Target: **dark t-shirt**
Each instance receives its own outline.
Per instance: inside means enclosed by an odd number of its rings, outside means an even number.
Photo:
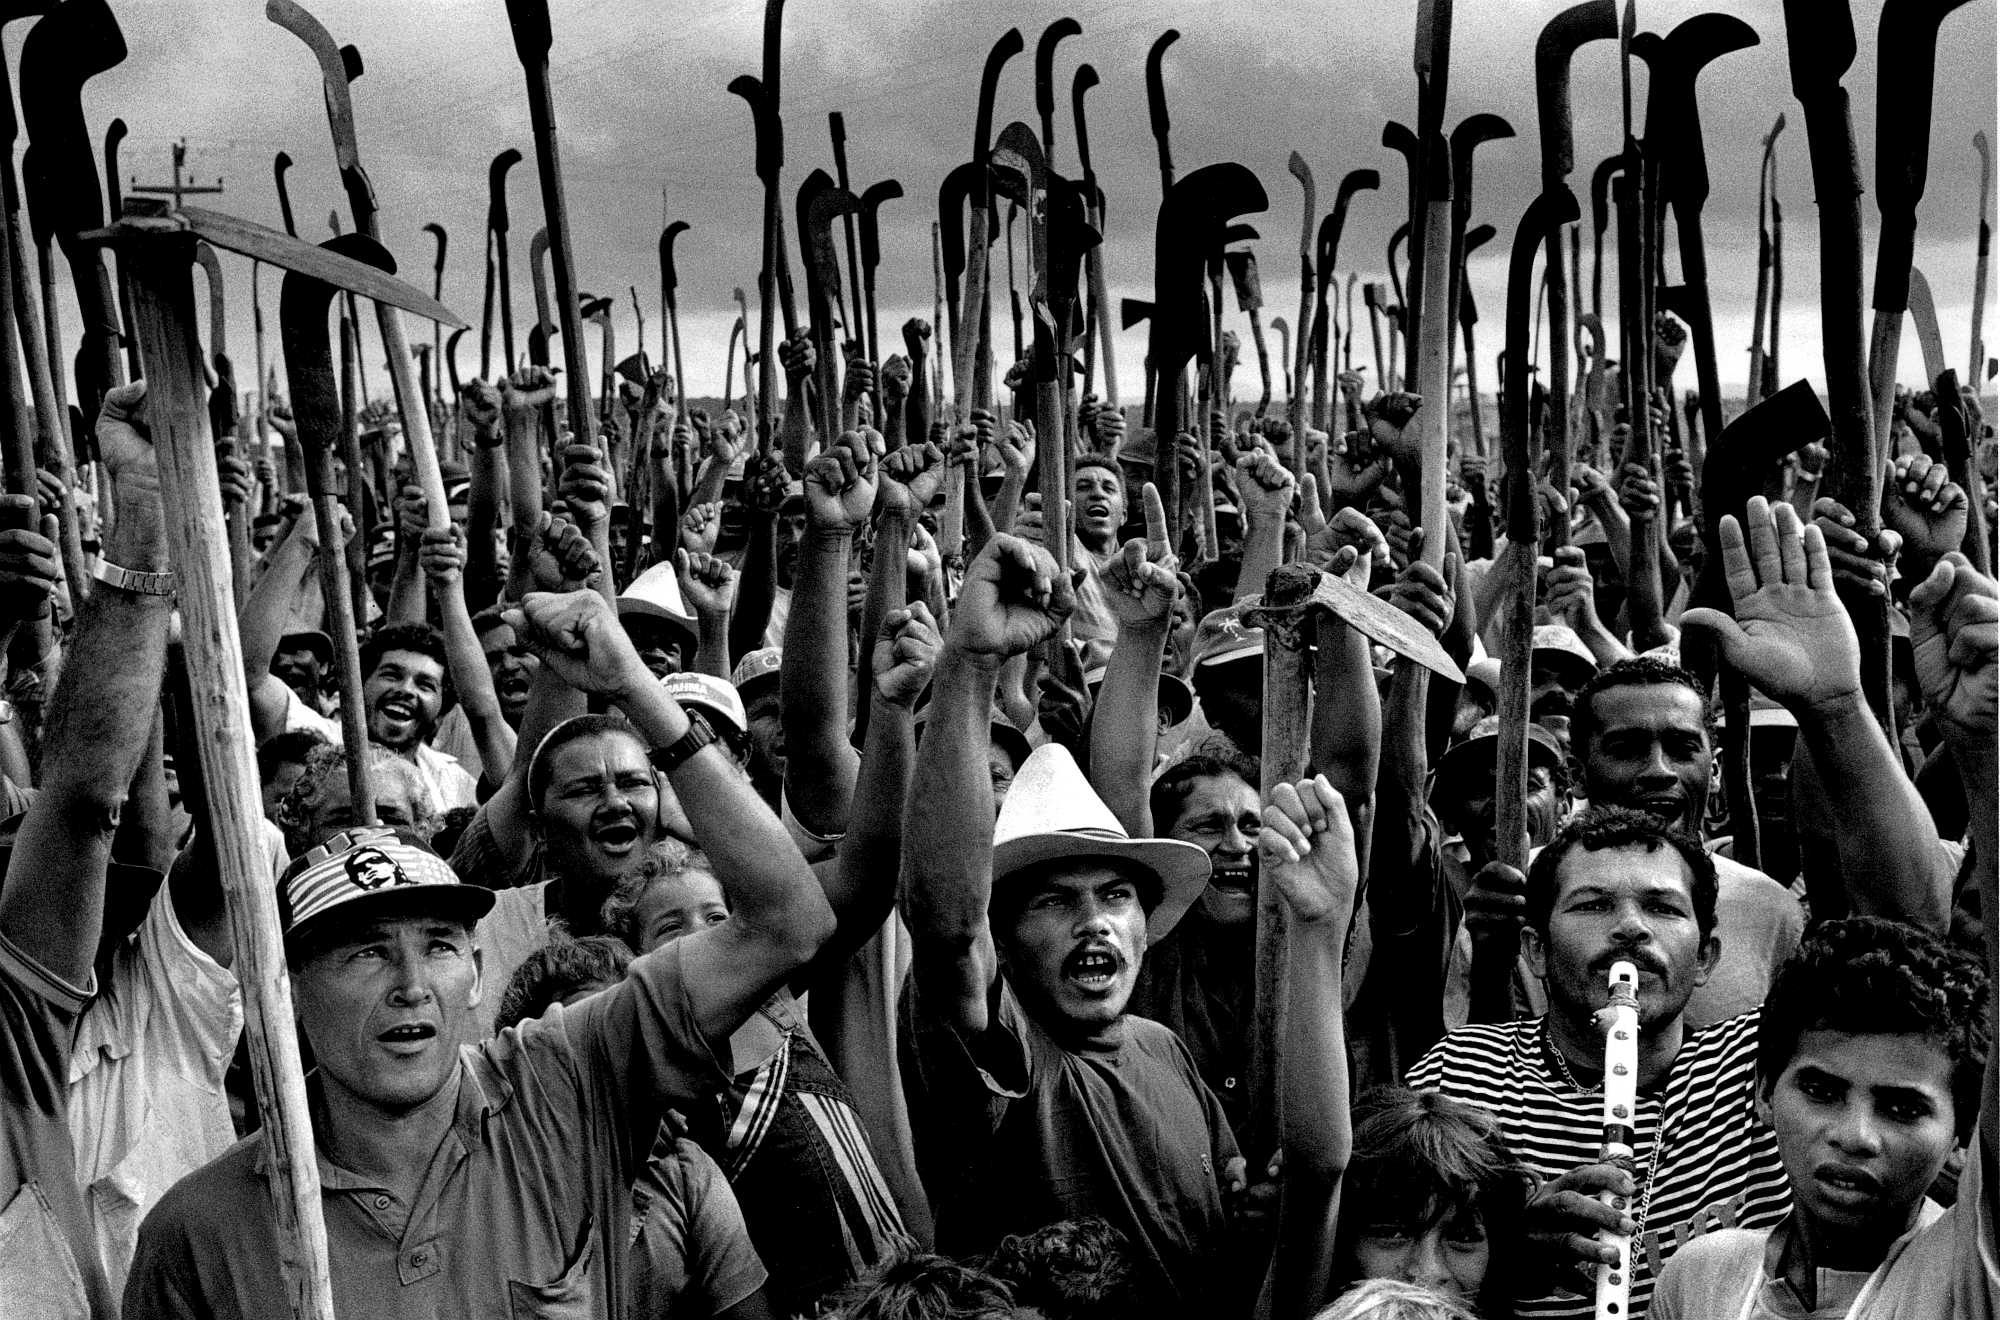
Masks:
[[[1189,1051],[1168,1028],[1128,1013],[1095,1042],[1070,1049],[1029,1017],[1003,979],[992,994],[988,1030],[968,1041],[925,1007],[912,977],[904,1070],[921,1171],[936,1211],[938,1250],[955,1257],[988,1252],[1007,1234],[1030,1231],[1066,1219],[1096,1215],[1127,1237],[1155,1294],[1155,1314],[1215,1314],[1215,1289],[1235,1274],[1221,1259],[1225,1225],[1220,1174],[1239,1153],[1221,1106],[1199,1076]]]
[[[0,1316],[44,1316],[65,1318],[85,1313],[104,1318],[116,1316],[78,1186],[67,1116],[68,1078],[73,1027],[90,993],[51,974],[0,934]]]
[[[1254,928],[1222,929],[1202,919],[1198,908],[1188,913],[1165,938],[1148,947],[1127,1012],[1165,1025],[1178,1036],[1194,1060],[1201,1079],[1213,1091],[1235,1133],[1241,1135],[1249,1107],[1249,1050],[1253,1032]]]

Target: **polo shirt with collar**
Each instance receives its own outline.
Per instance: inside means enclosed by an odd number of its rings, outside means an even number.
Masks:
[[[514,1314],[619,1317],[631,1314],[632,1190],[669,1108],[689,1109],[728,1079],[699,1033],[676,942],[638,960],[624,982],[571,1008],[559,1006],[462,1053],[455,1114],[411,1204],[318,1155],[336,1314],[345,1316],[467,1318]],[[124,1301],[124,1316],[249,1320],[286,1313],[262,1138],[254,1135],[171,1190],[144,1222]]]

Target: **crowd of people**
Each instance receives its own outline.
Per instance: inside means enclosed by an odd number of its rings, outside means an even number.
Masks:
[[[1072,318],[968,375],[991,344],[955,344],[918,318],[884,361],[819,324],[766,346],[757,396],[697,402],[641,352],[563,398],[540,337],[496,376],[349,406],[339,425],[300,387],[298,414],[262,380],[247,419],[224,360],[204,419],[143,379],[80,395],[81,461],[0,498],[0,1320],[266,1320],[309,1298],[318,1237],[338,1316],[722,1320],[1464,1320],[1978,1320],[1999,1315],[2000,642],[1997,444],[1975,388],[1896,390],[1875,484],[1854,481],[1851,426],[1798,437],[1760,470],[1699,425],[1738,406],[1683,406],[1670,382],[1688,331],[1672,314],[1625,318],[1662,389],[1598,357],[1570,399],[1512,384],[1506,450],[1488,451],[1478,414],[1343,370],[1329,403],[1239,406],[1219,307],[1214,342],[1192,374],[1155,364],[1144,407],[1099,398],[1067,361]],[[235,572],[234,629],[178,610],[158,444],[210,437]],[[1026,205],[1042,284],[1093,203],[1037,174]],[[226,706],[254,737],[262,817],[216,776],[215,711]],[[268,1079],[298,1055],[311,1130],[276,1106]],[[873,275],[852,272],[846,316],[873,323]],[[263,930],[243,894],[275,896],[278,930]],[[288,1197],[310,1169],[322,1224]],[[1447,361],[1436,324],[1412,360]]]
[[[1686,605],[1698,566],[1664,548],[1672,591],[1656,619],[1626,591],[1631,516],[1657,514],[1662,491],[1615,423],[1545,507],[1569,534],[1544,565],[1527,675],[1502,670],[1505,549],[1479,455],[1458,457],[1440,568],[1421,555],[1410,396],[1351,391],[1362,428],[1304,437],[1314,461],[1300,483],[1275,418],[1214,416],[1210,470],[1182,436],[1183,484],[1212,483],[1219,535],[1166,526],[1150,430],[1088,396],[1076,404],[1069,507],[1049,510],[1028,482],[1061,443],[1019,418],[922,423],[901,357],[880,371],[849,359],[839,435],[764,448],[736,412],[687,407],[661,372],[592,438],[547,456],[545,368],[472,384],[442,425],[450,519],[435,527],[392,421],[371,419],[376,474],[347,474],[357,522],[383,508],[358,653],[366,749],[344,747],[339,647],[325,623],[319,523],[272,462],[218,452],[229,507],[261,516],[239,626],[283,939],[308,1083],[334,1298],[340,1315],[820,1316],[1583,1316],[1627,1238],[1632,1316],[1991,1316],[1997,1297],[1989,907],[1995,900],[1997,588],[1965,555],[1968,497],[1927,447],[1927,398],[1908,402],[1876,538],[1822,494],[1812,446],[1720,525],[1728,609]],[[0,496],[0,612],[66,639],[53,693],[0,727],[13,839],[0,904],[7,1112],[0,1133],[0,1310],[11,1316],[271,1317],[289,1306],[272,1162],[244,1061],[243,1011],[192,731],[166,700],[171,609],[149,396],[143,381],[112,392],[94,426],[106,476],[90,591],[75,591],[29,496]],[[1452,683],[1325,612],[1312,623],[1305,777],[1266,780],[1266,580],[1290,561],[1375,593],[1432,636],[1465,678]],[[1682,665],[1683,644],[1747,677],[1757,865],[1734,854],[1712,687]],[[1604,1159],[1607,970],[1638,971],[1633,1158]],[[1504,686],[1528,694],[1527,868],[1499,834]],[[1843,590],[1891,602],[1894,701],[1871,709]],[[788,343],[791,422],[807,418],[813,351]],[[948,547],[939,513],[958,484],[964,543]]]

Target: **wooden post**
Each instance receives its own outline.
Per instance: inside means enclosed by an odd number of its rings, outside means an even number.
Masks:
[[[267,1150],[281,1274],[294,1317],[333,1320],[331,1286],[313,1134],[299,1053],[276,894],[257,824],[263,816],[240,640],[236,627],[224,517],[202,389],[191,275],[195,238],[184,234],[130,234],[120,245],[131,284],[149,388],[147,409],[157,454],[170,552],[179,581],[179,606],[195,710],[194,738],[214,815],[208,825],[224,889],[235,950],[232,970],[242,988],[246,1036]]]

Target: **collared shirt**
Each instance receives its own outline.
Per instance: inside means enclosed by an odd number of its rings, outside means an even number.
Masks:
[[[244,1022],[237,978],[197,947],[180,927],[170,891],[163,885],[137,934],[120,944],[100,966],[102,990],[83,1012],[76,1031],[69,1073],[69,1108],[78,1179],[113,1296],[121,1292],[143,1217],[174,1183],[225,1153],[236,1140],[224,1078]]]
[[[50,972],[0,933],[0,1317],[33,1316],[40,1320],[75,1320],[87,1316],[107,1320],[116,1315],[79,1190],[67,1118],[67,1085],[73,1025],[95,987],[78,987]]]
[[[318,1156],[336,1313],[356,1318],[537,1315],[620,1318],[631,1314],[632,1193],[668,1108],[689,1108],[724,1084],[725,1074],[698,1030],[677,942],[637,960],[624,982],[571,1008],[557,1007],[462,1053],[455,1115],[411,1202]],[[145,1222],[125,1297],[125,1320],[162,1316],[254,1320],[287,1313],[261,1139],[255,1135],[171,1190]]]

